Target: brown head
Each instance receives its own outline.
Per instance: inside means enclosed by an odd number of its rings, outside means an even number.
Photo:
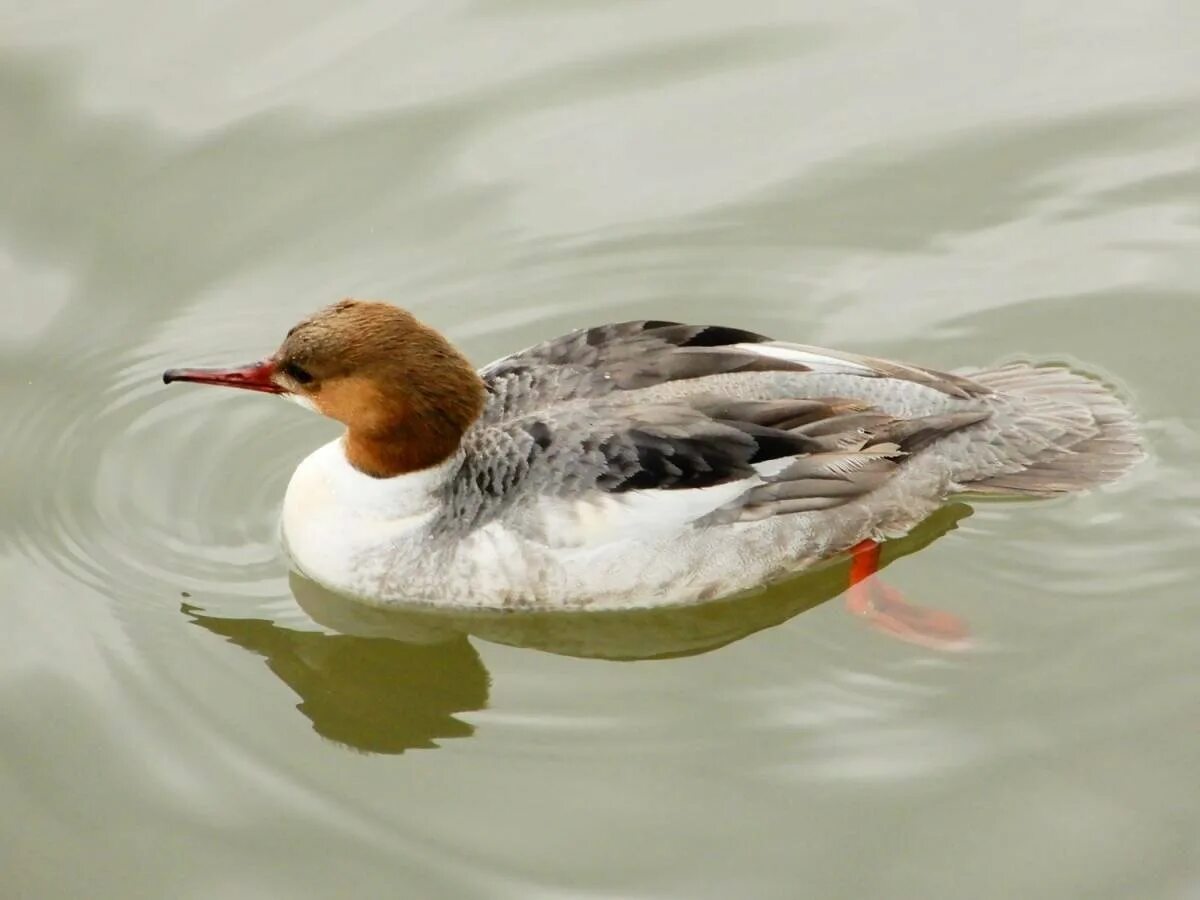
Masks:
[[[362,472],[375,477],[389,477],[425,468],[443,461],[455,452],[465,431],[481,414],[487,392],[469,362],[443,336],[421,323],[405,310],[380,302],[345,300],[318,312],[290,330],[280,348],[269,359],[243,367],[227,369],[170,369],[163,374],[163,382],[184,381],[222,385],[276,394],[288,394],[347,426],[346,449],[348,460]]]

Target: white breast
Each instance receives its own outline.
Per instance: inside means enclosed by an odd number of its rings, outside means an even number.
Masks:
[[[430,520],[437,512],[435,492],[455,460],[414,473],[386,479],[371,478],[355,469],[346,459],[343,442],[340,438],[316,450],[299,464],[288,486],[282,510],[282,531],[285,545],[296,566],[313,579],[332,588],[365,597],[378,596],[395,573],[403,577],[404,559],[413,553]]]

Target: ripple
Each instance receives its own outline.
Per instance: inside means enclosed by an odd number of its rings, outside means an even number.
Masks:
[[[260,600],[285,594],[277,540],[277,508],[297,457],[317,443],[318,424],[298,411],[255,397],[232,397],[222,392],[165,390],[158,375],[173,358],[164,354],[132,354],[118,359],[95,351],[77,355],[56,369],[49,381],[31,381],[18,390],[15,407],[6,418],[4,442],[21,475],[14,498],[23,515],[7,539],[29,557],[45,562],[107,596],[148,602],[187,592],[213,592]]]

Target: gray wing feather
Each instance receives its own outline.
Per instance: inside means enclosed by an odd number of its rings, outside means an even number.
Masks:
[[[803,345],[774,341],[763,335],[740,329],[646,320],[620,323],[578,330],[493,362],[479,372],[496,400],[486,414],[494,422],[506,416],[523,414],[567,399],[606,396],[616,391],[636,390],[676,382],[737,373],[764,372],[818,372],[894,379],[927,387],[954,398],[967,398],[989,394],[991,389],[968,378],[896,362]]]
[[[710,521],[746,520],[834,506],[875,489],[893,474],[905,456],[939,436],[986,419],[987,410],[903,418],[886,414],[858,398],[844,396],[748,399],[705,393],[706,386],[732,373],[783,372],[790,378],[812,373],[902,379],[956,398],[987,394],[989,389],[966,378],[885,361],[770,340],[765,336],[738,329],[640,320],[580,330],[494,362],[479,372],[491,395],[484,414],[464,438],[460,469],[447,485],[446,509],[455,527],[469,528],[506,516],[538,497],[576,498],[597,491],[616,496],[630,491],[692,490],[744,479],[747,491],[733,503],[710,516]],[[685,382],[675,396],[653,398],[645,389]],[[790,461],[767,478],[758,467],[776,460]]]

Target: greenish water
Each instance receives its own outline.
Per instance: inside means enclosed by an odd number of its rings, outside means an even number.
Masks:
[[[1198,527],[1200,271],[1200,21],[1185,4],[1102,1],[1085,9],[853,4],[539,2],[143,5],[0,3],[0,804],[0,896],[20,898],[510,897],[515,898],[1194,898],[1200,895]],[[715,322],[947,368],[1022,356],[1079,361],[1118,384],[1141,414],[1152,458],[1116,486],[1060,502],[952,507],[899,547],[886,576],[909,597],[967,619],[974,649],[952,655],[889,640],[848,615],[838,599],[846,567],[828,568],[765,594],[680,615],[457,622],[372,622],[289,577],[275,540],[277,509],[293,465],[332,433],[331,425],[271,398],[161,387],[157,375],[170,364],[243,362],[271,350],[294,320],[343,294],[392,299],[448,333],[479,363],[576,326],[639,316]]]

